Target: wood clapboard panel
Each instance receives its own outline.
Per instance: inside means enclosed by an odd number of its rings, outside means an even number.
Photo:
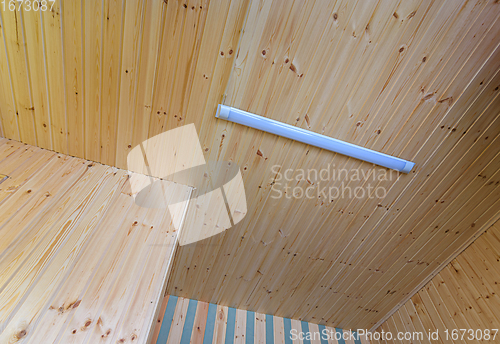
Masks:
[[[10,176],[0,186],[0,343],[111,343],[122,342],[145,343],[152,334],[152,324],[160,307],[177,235],[169,217],[177,215],[163,209],[148,209],[136,205],[131,194],[126,171],[81,159],[67,156],[2,138],[0,142],[0,172]],[[190,194],[192,188],[169,182],[167,195]]]
[[[341,343],[352,344],[366,344],[370,343],[365,336],[353,331],[327,327],[321,325],[243,310],[174,296],[167,295],[163,301],[161,312],[158,316],[152,344],[178,344],[182,343],[201,344],[216,344],[220,343],[235,344],[287,344],[292,343],[303,344],[337,344]]]
[[[431,1],[273,0],[180,0],[80,1],[57,1],[52,11],[39,16],[27,11],[1,11],[0,91],[1,128],[3,136],[90,160],[125,168],[128,151],[148,138],[187,124],[195,124],[206,160],[230,160],[240,166],[245,186],[248,212],[245,218],[230,230],[198,243],[178,248],[168,289],[170,294],[245,309],[344,328],[370,328],[417,291],[427,276],[451,259],[500,210],[498,181],[500,53],[498,44],[500,4],[492,0]],[[417,167],[408,175],[396,174],[353,159],[213,118],[217,104],[222,103],[415,162]],[[188,227],[197,227],[204,214],[218,213],[208,198],[191,202],[186,218]],[[341,190],[343,186],[366,191],[361,197],[339,197],[328,190]],[[302,169],[338,171],[324,180],[319,174],[303,175]],[[287,170],[292,181],[284,182],[283,175]],[[308,189],[314,197],[303,196]]]
[[[430,343],[427,337],[428,333],[438,331],[439,337],[431,343],[465,343],[498,342],[498,330],[500,326],[500,300],[499,296],[500,256],[500,221],[492,226],[471,245],[441,271],[386,321],[380,327],[378,331],[391,332],[395,339],[398,332],[416,332],[423,333],[424,337],[412,341],[416,344]],[[453,341],[452,329],[458,330],[457,335]],[[445,333],[445,329],[449,329],[449,338]],[[403,343],[403,341],[393,340],[394,343]],[[489,340],[485,337],[489,333]],[[465,333],[459,329],[465,329]],[[382,343],[388,342],[382,339]]]

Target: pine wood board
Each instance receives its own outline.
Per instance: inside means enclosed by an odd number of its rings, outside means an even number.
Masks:
[[[67,156],[3,139],[0,142],[0,169],[5,170],[10,177],[1,184],[0,231],[1,238],[0,267],[2,274],[0,281],[0,343],[38,343],[41,338],[52,343],[93,343],[98,340],[112,343],[126,339],[145,344],[154,330],[153,325],[166,285],[166,280],[177,238],[177,231],[172,222],[170,212],[163,209],[147,209],[136,205],[128,187],[129,172],[81,159]],[[177,194],[191,192],[191,187],[166,182],[166,194],[173,198]],[[181,206],[178,211],[186,211]]]

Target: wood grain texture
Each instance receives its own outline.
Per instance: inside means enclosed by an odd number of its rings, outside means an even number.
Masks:
[[[208,159],[235,161],[241,168],[246,191],[249,215],[228,231],[193,245],[179,248],[168,290],[172,294],[254,311],[339,327],[370,328],[410,297],[426,278],[457,254],[500,210],[496,176],[500,129],[498,87],[499,56],[498,39],[500,7],[493,2],[454,2],[451,7],[433,1],[375,2],[358,1],[314,2],[251,1],[248,8],[233,67],[223,99],[225,104],[417,162],[416,167],[409,175],[398,174],[383,180],[384,171],[362,162],[227,122],[203,118],[200,137]],[[370,185],[388,191],[383,197],[341,197],[328,195],[328,189],[343,186],[366,188]],[[328,168],[348,172],[324,181],[318,175],[305,178],[300,169],[322,170]],[[196,210],[192,202],[186,221],[197,221]],[[358,180],[345,176],[353,171],[368,176]],[[287,191],[283,175],[288,169],[291,180]],[[197,207],[210,214],[210,205],[197,203]],[[302,197],[309,186],[316,197]],[[326,197],[315,192],[326,188]]]
[[[248,215],[233,228],[196,244],[178,248],[168,289],[170,294],[253,311],[345,328],[371,328],[408,300],[426,280],[462,250],[500,210],[500,190],[496,183],[499,164],[500,4],[493,0],[450,1],[414,0],[403,1],[205,0],[133,1],[95,0],[59,2],[54,11],[38,16],[25,11],[1,12],[0,87],[1,135],[101,163],[127,169],[127,154],[144,140],[184,125],[195,124],[205,161],[233,161],[240,167],[245,187]],[[219,102],[263,116],[416,162],[415,168],[408,176],[390,172],[360,161],[216,119],[215,110]],[[190,202],[185,224],[195,228],[204,214],[218,214],[213,198]],[[366,190],[362,197],[339,197],[328,193],[346,186]],[[337,177],[303,176],[300,169],[320,170],[329,168],[338,172]],[[202,196],[211,186],[209,180],[194,192]],[[289,169],[293,181],[285,182],[282,174]],[[296,196],[310,187],[313,197]]]
[[[136,205],[128,187],[129,176],[126,171],[85,160],[64,155],[5,139],[0,139],[0,268],[0,343],[40,343],[41,338],[48,343],[116,343],[126,339],[136,343],[146,343],[152,330],[153,320],[161,305],[160,301],[166,287],[166,278],[178,235],[172,223],[170,212],[163,209],[147,209]],[[166,181],[167,195],[190,194],[191,188]]]
[[[454,329],[491,330],[500,328],[500,305],[498,279],[500,275],[499,259],[500,255],[500,221],[494,224],[483,234],[441,271],[426,285],[387,320],[378,330],[390,330],[395,339],[398,332],[419,332],[427,334],[431,331],[440,330],[440,338],[430,341],[426,335],[418,340],[413,340],[412,343],[478,343],[487,341],[468,337],[468,331],[463,339],[460,334],[457,340],[447,339],[444,332],[447,328],[450,332]],[[393,343],[407,343],[407,341],[401,341],[394,339]],[[498,341],[498,336],[496,340],[490,339],[491,342]]]
[[[225,343],[230,344],[303,343],[319,344],[324,343],[339,343],[354,344],[354,340],[348,341],[352,331],[321,326],[311,323],[304,322],[237,309],[232,309],[223,306],[172,296],[166,295],[163,302],[162,312],[158,319],[151,344],[178,344],[182,343],[203,344],[216,344]],[[354,332],[351,336],[355,336],[357,343],[369,344],[370,341]],[[287,328],[286,333],[284,323],[295,324]],[[298,332],[288,332],[294,328]],[[268,322],[273,326],[266,326]],[[347,340],[341,339],[340,335]]]

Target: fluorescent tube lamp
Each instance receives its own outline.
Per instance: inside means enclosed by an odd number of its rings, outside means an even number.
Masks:
[[[405,173],[409,173],[415,165],[413,162],[408,161],[339,140],[267,118],[225,105],[219,104],[217,110],[216,117],[222,119],[284,137],[351,157],[392,169]]]

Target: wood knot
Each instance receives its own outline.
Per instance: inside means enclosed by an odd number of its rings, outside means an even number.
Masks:
[[[20,331],[19,331],[16,336],[18,340],[19,339],[20,339],[26,336],[27,333],[25,329],[24,329]]]

